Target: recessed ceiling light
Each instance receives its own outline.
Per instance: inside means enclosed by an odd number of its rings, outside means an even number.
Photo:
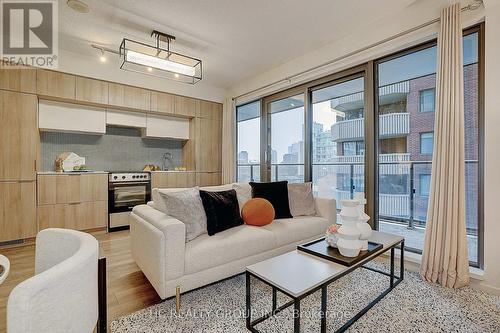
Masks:
[[[67,0],[67,4],[70,8],[79,13],[85,14],[90,12],[90,10],[87,4],[82,1],[78,0]]]
[[[99,58],[102,63],[103,61],[103,63],[107,61],[107,58],[106,58],[104,49],[101,49],[101,54]]]
[[[179,78],[179,74],[175,73],[174,76],[175,78]]]

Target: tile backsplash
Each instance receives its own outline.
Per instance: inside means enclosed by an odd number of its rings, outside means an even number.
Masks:
[[[175,140],[141,138],[141,129],[118,127],[107,127],[106,135],[99,135],[75,133],[47,132],[41,132],[41,145],[42,171],[53,171],[55,158],[62,152],[73,152],[86,158],[86,164],[89,169],[100,171],[137,171],[142,170],[145,164],[163,165],[163,157],[168,151],[172,157],[169,169],[182,165],[182,148],[183,142]]]

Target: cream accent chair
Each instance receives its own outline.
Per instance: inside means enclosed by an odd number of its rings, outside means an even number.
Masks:
[[[91,333],[96,326],[98,318],[98,241],[89,234],[73,230],[52,228],[40,231],[36,238],[35,276],[24,281],[14,288],[9,297],[7,307],[7,333]]]
[[[10,269],[10,263],[7,257],[0,255],[0,267],[2,267],[2,270],[0,274],[0,285],[5,281],[9,273]]]

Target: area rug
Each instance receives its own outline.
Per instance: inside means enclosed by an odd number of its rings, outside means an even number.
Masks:
[[[406,272],[404,281],[400,284],[353,325],[347,332],[439,332],[496,333],[500,332],[500,298],[468,287],[457,290],[447,289],[422,281],[418,274],[413,272]],[[132,314],[119,318],[111,323],[112,333],[147,332],[247,332],[245,326],[245,276],[241,275],[186,294],[182,298],[182,310],[178,316],[175,312],[175,300],[168,300]],[[389,284],[388,277],[363,269],[359,269],[330,285],[328,291],[327,332],[333,332],[372,300]],[[319,332],[320,326],[319,312],[321,291],[318,291],[301,301],[301,332]],[[293,307],[256,326],[262,332],[293,332]],[[271,311],[271,288],[253,279],[252,284],[252,305],[254,310]],[[370,265],[388,270],[388,264],[376,262]],[[290,299],[278,293],[278,303],[283,304]]]

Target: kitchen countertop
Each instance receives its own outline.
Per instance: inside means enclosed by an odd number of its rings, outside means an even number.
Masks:
[[[162,170],[160,171],[148,171],[151,173],[180,173],[193,172],[197,172],[194,170],[177,171],[173,170],[168,170],[164,171]]]
[[[98,171],[80,172],[76,172],[78,171],[72,172],[65,172],[47,171],[38,171],[37,174],[40,175],[62,175],[81,174],[106,174],[110,173],[106,171]]]

